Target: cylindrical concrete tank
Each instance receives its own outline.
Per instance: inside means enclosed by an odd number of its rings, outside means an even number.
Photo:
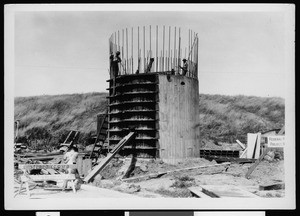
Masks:
[[[133,28],[128,38],[127,34],[119,34],[128,31],[119,31],[113,34],[109,39],[111,59],[121,59],[118,64],[119,71],[117,77],[115,71],[116,65],[110,68],[109,90],[108,131],[109,146],[114,146],[125,136],[129,128],[134,128],[137,134],[134,141],[129,145],[124,147],[120,154],[125,155],[133,154],[138,157],[151,158],[159,158],[169,163],[174,163],[192,157],[199,157],[200,153],[199,144],[199,129],[197,126],[199,123],[199,110],[198,59],[198,36],[189,29],[188,40],[184,43],[182,40],[181,28],[175,28],[173,35],[170,27],[168,28],[163,27],[160,32],[156,26],[155,39],[151,39],[151,26],[150,29],[150,38],[146,38],[144,26],[142,35],[138,27],[137,38],[133,34]],[[118,51],[122,51],[117,58],[114,57]],[[158,35],[163,35],[159,39]],[[146,41],[151,44],[145,44]],[[171,40],[173,44],[170,46]]]
[[[184,159],[194,157],[199,157],[200,153],[199,142],[199,129],[197,126],[199,123],[199,105],[198,80],[193,78],[179,75],[168,76],[163,74],[158,75],[159,85],[158,84],[159,92],[158,114],[159,136],[159,148],[160,158],[167,162],[172,163],[184,160]]]

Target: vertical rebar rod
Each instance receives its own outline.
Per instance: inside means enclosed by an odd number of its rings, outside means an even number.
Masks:
[[[176,26],[174,29],[174,65],[173,65],[175,68],[176,64],[176,59],[175,61],[176,55]]]
[[[119,30],[118,31],[118,51],[120,51],[120,39],[119,41],[120,37]]]
[[[163,26],[163,56],[162,65],[163,63],[162,71],[166,70],[165,69],[165,66],[164,63],[165,65],[164,56],[165,51],[164,53],[165,47],[165,26]]]
[[[122,60],[124,57],[124,29],[122,29]]]
[[[158,68],[158,27],[156,24],[156,71],[157,73],[159,69]]]
[[[150,39],[149,37],[150,43],[150,59],[152,57],[151,48],[151,39],[152,41],[151,34],[151,24],[150,27],[150,31],[149,29]]]
[[[197,59],[196,63],[197,61],[196,70],[196,78],[198,78],[198,57],[199,59],[198,55],[199,43],[199,39],[197,35],[197,49],[196,47],[197,53]]]
[[[128,30],[126,27],[126,60],[127,64],[126,67],[127,65],[126,70],[126,74],[128,71]]]
[[[139,41],[139,25],[138,28],[138,69],[136,70],[140,71],[140,54]]]
[[[171,37],[170,36],[171,32],[171,28],[169,25],[169,38],[168,51],[168,71],[170,71],[170,45]]]
[[[132,40],[131,41],[131,71],[133,75],[133,28],[132,26],[131,37]]]
[[[178,44],[179,42],[178,47],[178,65],[181,65],[181,58],[180,54],[181,46],[181,30],[179,27],[179,40]],[[179,71],[179,68],[178,69]]]
[[[189,31],[188,38],[189,36],[188,41],[188,47],[189,45],[188,49],[188,53],[189,55],[190,49],[190,28]],[[189,60],[189,56],[188,55],[188,60]]]
[[[147,69],[145,67],[145,58],[146,60],[145,51],[145,26],[143,26],[143,55],[144,59],[143,64],[143,70]]]

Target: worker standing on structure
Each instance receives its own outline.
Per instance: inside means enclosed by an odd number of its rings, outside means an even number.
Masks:
[[[185,76],[188,70],[188,64],[186,59],[185,58],[181,61],[183,61],[183,66],[181,66],[183,67],[179,66],[182,70],[182,75]]]
[[[72,146],[68,149],[68,150],[66,154],[65,154],[63,158],[64,164],[75,164],[77,163],[78,155],[78,149],[76,147]],[[68,168],[67,171],[68,174],[75,174],[75,178],[76,178],[75,182],[75,186],[77,189],[78,181],[80,178],[77,168]],[[67,187],[68,180],[65,180],[63,184],[63,189],[66,189]]]
[[[118,50],[115,57],[113,54],[111,54],[110,59],[110,69],[111,75],[113,78],[113,94],[114,96],[116,92],[115,91],[115,79],[118,77],[119,73],[119,63],[121,63],[120,53]]]
[[[112,53],[110,56],[110,65],[111,73],[115,79],[119,74],[119,63],[121,62],[120,53],[121,52],[117,51],[115,57]]]

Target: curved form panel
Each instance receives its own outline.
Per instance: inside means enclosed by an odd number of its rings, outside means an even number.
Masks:
[[[183,160],[187,158],[198,157],[200,156],[199,139],[199,129],[197,126],[199,123],[199,105],[198,80],[183,76],[177,75],[166,76],[166,75],[161,74],[158,75],[159,85],[159,122],[158,120],[159,128],[159,156],[164,162],[171,163],[175,163]]]

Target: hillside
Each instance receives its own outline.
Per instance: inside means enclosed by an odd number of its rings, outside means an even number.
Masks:
[[[39,149],[39,146],[47,144],[55,146],[65,138],[69,129],[73,129],[81,131],[79,142],[87,145],[90,141],[91,134],[94,134],[96,130],[96,115],[105,111],[107,103],[106,97],[107,93],[89,93],[85,94],[78,94],[47,96],[23,97],[15,97],[15,110],[14,114],[15,118],[20,120],[19,142],[29,142],[30,146],[34,146]],[[234,142],[236,138],[245,142],[246,134],[252,132],[257,132],[282,127],[284,123],[284,100],[281,98],[266,98],[250,96],[235,96],[211,95],[201,94],[199,107],[200,113],[200,122],[198,126],[201,135],[201,139],[212,140],[227,142]]]

